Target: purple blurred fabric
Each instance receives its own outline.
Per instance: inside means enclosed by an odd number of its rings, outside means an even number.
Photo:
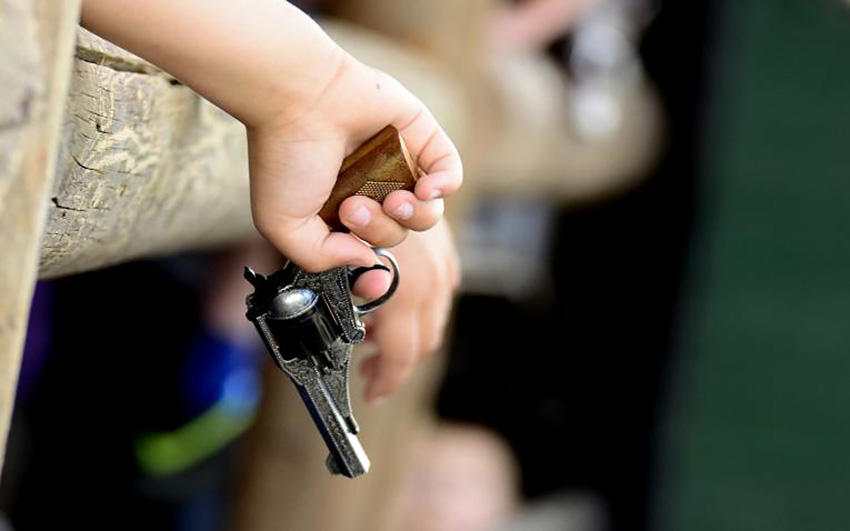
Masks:
[[[46,281],[37,282],[31,306],[21,369],[17,387],[16,404],[24,403],[34,387],[49,354],[52,332],[52,315],[53,285]]]

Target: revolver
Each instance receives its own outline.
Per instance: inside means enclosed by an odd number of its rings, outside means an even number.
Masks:
[[[247,317],[255,326],[274,363],[291,378],[329,451],[325,464],[331,473],[353,478],[369,472],[370,462],[357,436],[360,430],[351,410],[349,384],[352,347],[365,339],[365,327],[360,318],[379,307],[393,295],[400,281],[398,265],[390,253],[382,249],[375,249],[376,256],[385,259],[389,264],[351,270],[346,266],[311,274],[290,261],[280,270],[266,277],[246,267],[243,275],[254,286],[254,292],[246,298]],[[366,196],[381,202],[392,191],[403,189],[412,190],[416,180],[416,173],[402,138],[395,128],[390,125],[367,141],[344,160],[335,187],[319,214],[334,231],[346,231],[338,217],[339,204],[350,195]],[[376,300],[357,306],[352,297],[351,288],[359,276],[375,268],[392,272],[392,281],[387,291]]]

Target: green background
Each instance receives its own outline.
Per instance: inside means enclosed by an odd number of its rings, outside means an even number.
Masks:
[[[692,255],[681,342],[681,360],[675,372],[671,419],[667,426],[657,527],[671,531],[782,530],[850,530],[850,218],[850,2],[743,0],[729,3],[709,77],[713,83],[704,143],[696,249]]]

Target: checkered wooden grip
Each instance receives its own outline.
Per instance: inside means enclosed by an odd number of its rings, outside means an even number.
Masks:
[[[344,160],[336,183],[329,198],[320,211],[320,215],[333,231],[345,232],[349,231],[341,222],[338,215],[339,206],[344,199],[354,195],[367,196],[381,203],[391,191],[404,189],[412,191],[416,181],[416,170],[401,136],[393,126],[388,126],[368,140]]]

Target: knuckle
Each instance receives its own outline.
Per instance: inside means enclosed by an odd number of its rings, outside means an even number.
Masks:
[[[431,229],[439,223],[442,215],[442,209],[438,208],[433,208],[429,206],[420,209],[420,213],[410,220],[408,227],[413,230],[419,232]]]
[[[407,235],[407,229],[398,225],[397,227],[388,227],[378,230],[365,230],[353,231],[358,237],[377,247],[392,247],[404,241]]]
[[[376,240],[375,244],[381,247],[391,247],[399,244],[405,240],[408,234],[408,229],[405,227],[394,222],[390,222],[391,224]]]
[[[438,224],[439,218],[435,219],[428,217],[423,217],[410,224],[409,228],[417,232],[423,232],[431,229]]]

